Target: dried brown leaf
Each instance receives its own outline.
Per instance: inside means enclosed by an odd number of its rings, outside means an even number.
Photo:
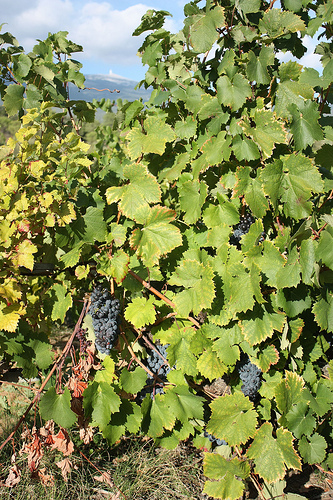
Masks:
[[[37,471],[38,478],[40,479],[41,483],[45,486],[53,486],[54,484],[54,478],[52,474],[48,474],[46,473],[46,469],[45,467]]]
[[[66,458],[62,460],[55,463],[60,468],[63,478],[65,482],[68,482],[68,473],[69,475],[73,467],[73,465],[69,458]]]
[[[85,423],[86,424],[82,427],[80,427],[79,434],[80,438],[83,442],[85,444],[89,444],[93,439],[94,431],[93,427],[92,427]]]
[[[17,465],[15,464],[10,468],[9,473],[5,481],[4,486],[11,488],[19,483],[21,478],[21,472]]]
[[[103,482],[107,484],[111,487],[114,487],[114,483],[112,482],[111,475],[107,472],[105,472],[101,474],[103,475],[93,477],[96,481]]]
[[[57,435],[52,436],[53,440],[53,444],[51,445],[51,449],[56,449],[60,451],[66,456],[70,455],[74,450],[74,445],[72,441],[71,441],[67,432],[65,429],[60,429],[60,430]]]

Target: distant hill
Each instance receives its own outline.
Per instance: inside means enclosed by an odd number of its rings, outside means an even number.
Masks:
[[[90,102],[94,99],[99,100],[103,98],[113,100],[120,98],[123,100],[128,99],[126,100],[133,101],[142,98],[145,103],[150,97],[151,91],[143,88],[136,90],[134,89],[138,82],[116,75],[85,75],[85,89],[79,89],[70,83],[69,94],[70,99],[78,99]],[[119,90],[119,92],[112,92],[115,90]],[[99,91],[95,89],[103,90]]]

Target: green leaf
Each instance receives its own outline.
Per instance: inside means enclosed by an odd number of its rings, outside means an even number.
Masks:
[[[255,109],[252,119],[256,125],[254,127],[248,118],[244,118],[240,123],[245,135],[252,138],[262,152],[263,159],[269,158],[272,154],[272,152],[276,143],[287,143],[287,133],[283,124],[276,117],[275,113],[269,110],[261,109]]]
[[[315,316],[316,321],[322,330],[326,330],[329,332],[333,332],[333,294],[327,292],[326,297],[321,298],[319,301],[314,304],[312,310]]]
[[[83,396],[83,405],[88,415],[92,420],[92,425],[98,425],[101,430],[105,429],[109,422],[111,417],[111,413],[117,412],[120,406],[120,399],[113,389],[108,383],[104,382],[96,383],[98,382],[94,382],[85,389]]]
[[[114,203],[120,200],[119,205],[119,209],[129,218],[136,220],[141,218],[140,216],[144,210],[149,208],[149,204],[159,202],[161,194],[159,185],[155,177],[149,173],[146,166],[140,163],[138,164],[131,164],[124,167],[123,174],[125,178],[129,180],[129,183],[121,187],[109,187],[106,191],[106,199],[109,204]]]
[[[178,187],[180,198],[180,204],[181,210],[185,211],[184,220],[186,223],[191,224],[195,223],[201,216],[201,208],[205,201],[207,194],[207,185],[204,183],[197,180],[191,181],[190,180],[180,184]]]
[[[284,118],[290,120],[294,117],[291,111],[291,106],[295,105],[297,109],[302,109],[304,105],[304,99],[311,99],[313,96],[313,89],[310,85],[303,83],[303,84],[298,81],[288,80],[284,81],[281,81],[278,85],[276,96],[276,101],[275,112],[278,117]],[[296,114],[296,119],[298,116]]]
[[[263,46],[259,53],[259,57],[251,50],[249,51],[248,56],[248,62],[246,68],[247,76],[250,81],[254,81],[258,84],[266,84],[270,83],[271,78],[268,72],[267,67],[274,64],[274,45],[268,46]]]
[[[164,153],[167,142],[171,142],[176,139],[176,135],[172,128],[161,118],[157,116],[150,116],[145,120],[144,125],[145,133],[143,133],[141,129],[133,127],[127,135],[129,156],[133,160],[137,159],[142,153],[154,153],[161,155]]]
[[[168,337],[167,342],[170,343],[168,350],[168,359],[171,365],[176,364],[176,368],[182,372],[182,373],[195,376],[197,373],[197,360],[191,349],[191,342],[195,333],[192,328],[185,328],[181,329],[177,328],[171,328],[169,331],[170,335]]]
[[[238,167],[236,175],[237,183],[235,187],[235,196],[238,193],[242,193],[245,197],[245,199],[251,210],[254,216],[259,217],[263,217],[268,209],[269,205],[264,193],[262,184],[258,178],[253,178],[250,167]]]
[[[206,378],[210,381],[212,381],[219,377],[222,377],[227,371],[227,367],[221,360],[218,356],[218,353],[213,351],[212,349],[207,348],[199,357],[197,363],[197,367],[199,372]]]
[[[142,229],[135,229],[130,239],[131,247],[136,249],[138,256],[142,258],[143,262],[149,267],[154,264],[156,264],[161,256],[165,255],[182,243],[182,238],[179,229],[170,223],[175,219],[175,213],[171,210],[165,207],[159,206],[154,206],[147,214],[146,218],[142,222],[144,226]]]
[[[291,468],[301,470],[301,462],[299,457],[293,447],[293,438],[291,433],[287,429],[278,428],[276,432],[276,438],[272,437],[273,427],[269,422],[265,422],[255,434],[254,439],[247,452],[247,456],[255,461],[255,473],[259,474],[266,482],[273,482],[284,478],[287,468]]]
[[[300,261],[302,277],[302,281],[307,285],[311,285],[311,278],[314,272],[314,268],[316,260],[315,254],[316,250],[315,242],[311,239],[301,241],[300,256]]]
[[[177,121],[175,125],[175,132],[176,136],[182,139],[189,139],[194,136],[196,135],[197,126],[197,122],[194,117],[190,116],[189,116],[183,121]]]
[[[125,253],[124,249],[120,249],[113,254],[111,259],[110,266],[111,266],[110,273],[115,280],[117,284],[121,284],[127,274],[129,262],[129,255]]]
[[[16,58],[14,69],[15,75],[16,75],[20,78],[27,76],[32,65],[32,61],[30,57],[28,55],[21,53],[17,59]]]
[[[325,381],[320,380],[318,384],[315,396],[309,395],[309,405],[312,410],[320,417],[322,417],[331,409],[333,401],[333,387],[331,388],[328,384],[326,385]]]
[[[243,75],[237,72],[232,79],[225,75],[219,78],[216,83],[217,91],[217,95],[219,103],[229,107],[233,110],[237,110],[245,104],[247,98],[250,98],[252,94],[251,87],[250,85]]]
[[[146,325],[152,324],[155,322],[156,314],[155,308],[153,304],[155,298],[151,297],[148,300],[143,297],[137,297],[126,307],[124,316],[127,321],[131,323],[137,328],[139,329]]]
[[[176,419],[165,400],[166,399],[165,395],[161,396],[160,394],[156,394],[152,402],[150,414],[150,419],[151,419],[148,431],[148,435],[155,438],[162,435],[164,431],[164,429],[171,430],[173,427]]]
[[[281,11],[280,9],[274,8],[265,11],[263,16],[259,23],[259,28],[261,33],[273,39],[281,36],[285,36],[286,32],[295,33],[298,31],[305,32],[305,24],[303,20],[298,16],[288,11]]]
[[[321,230],[320,236],[316,250],[316,255],[317,259],[322,261],[326,266],[333,270],[333,227],[327,226],[322,232]]]
[[[292,408],[295,405],[301,400],[303,399],[304,382],[303,378],[296,373],[285,371],[285,377],[275,389],[275,397],[278,409],[281,414],[287,414]]]
[[[313,431],[316,425],[316,420],[313,415],[311,409],[309,412],[309,405],[307,401],[300,401],[296,406],[292,407],[286,416],[287,423],[288,423],[287,427],[294,435],[298,440],[303,436],[301,435],[310,436]]]
[[[261,171],[260,178],[263,183],[264,190],[276,207],[279,198],[284,205],[284,212],[286,216],[292,217],[298,220],[310,215],[313,207],[312,203],[309,199],[312,193],[322,192],[323,184],[319,171],[313,164],[311,159],[301,154],[295,154],[283,156],[278,160],[268,165]]]
[[[239,392],[232,395],[227,395],[216,398],[210,405],[212,413],[209,421],[207,425],[207,431],[219,439],[223,439],[231,446],[238,446],[246,441],[255,434],[257,419],[257,415],[252,402],[241,393]]]
[[[153,9],[150,9],[142,16],[140,25],[133,31],[133,36],[138,36],[147,31],[153,30],[157,30],[162,27],[165,21],[165,16],[172,16],[168,11],[160,10],[157,11]]]
[[[224,10],[221,6],[217,6],[205,14],[200,14],[194,17],[194,21],[191,27],[190,34],[190,42],[195,51],[199,53],[205,52],[211,49],[214,43],[219,37],[217,30],[217,28],[223,28],[225,21]]]
[[[326,450],[327,444],[323,436],[320,435],[316,433],[308,438],[303,436],[299,443],[299,450],[301,455],[306,462],[310,464],[321,463],[325,458],[326,454]]]
[[[258,344],[267,339],[273,336],[274,330],[282,332],[285,321],[285,315],[281,312],[277,313],[268,311],[266,307],[257,305],[252,312],[248,312],[243,320],[241,325],[244,336],[251,346]]]
[[[205,308],[209,308],[215,296],[215,289],[213,279],[213,271],[210,266],[208,266],[193,260],[183,260],[179,266],[176,269],[169,281],[170,285],[182,286],[186,289],[176,294],[174,301],[177,310],[181,316],[187,317],[192,310],[195,315]]]
[[[315,141],[319,141],[323,139],[323,133],[318,121],[320,114],[317,103],[309,100],[300,105],[293,104],[288,106],[293,119],[291,126],[291,130],[294,136],[295,146],[298,150],[303,150],[308,146],[312,146]]]
[[[5,94],[3,98],[3,102],[8,116],[12,116],[22,109],[23,105],[23,95],[25,90],[23,85],[13,84],[8,86],[5,90]]]
[[[203,418],[203,408],[204,398],[201,397],[192,393],[186,385],[179,385],[167,390],[165,397],[166,397],[166,401],[169,407],[169,412],[178,420],[183,423],[188,420],[195,419],[199,419],[199,420]]]
[[[147,378],[147,372],[139,366],[134,369],[134,371],[130,371],[126,368],[122,370],[120,378],[120,382],[123,389],[125,392],[133,394],[137,393],[145,386]]]
[[[217,481],[210,481],[205,483],[204,493],[214,498],[221,498],[225,499],[236,500],[242,496],[245,486],[244,482],[239,479],[246,479],[250,473],[250,467],[248,463],[237,458],[229,460],[215,453],[204,453],[204,474],[209,478]]]
[[[55,283],[51,289],[52,296],[54,294],[56,299],[53,306],[52,313],[51,317],[53,321],[60,319],[63,323],[67,311],[72,305],[72,297],[68,291],[66,286],[58,283]]]
[[[254,142],[249,139],[245,137],[241,137],[240,135],[236,135],[233,139],[232,148],[236,157],[240,161],[244,160],[251,161],[260,158],[259,150],[257,146]]]
[[[39,404],[39,407],[42,418],[46,420],[54,420],[55,423],[64,428],[68,428],[74,425],[77,419],[77,415],[71,410],[71,395],[67,387],[62,394],[57,394],[55,388],[51,387],[42,397]]]

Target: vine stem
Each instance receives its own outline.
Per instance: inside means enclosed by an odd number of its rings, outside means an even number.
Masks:
[[[120,332],[120,334],[124,341],[132,357],[148,374],[154,378],[156,378],[156,376],[140,361],[134,352],[129,343],[126,337],[123,332]]]
[[[47,377],[45,379],[32,401],[24,413],[20,418],[14,429],[4,442],[0,446],[0,450],[12,439],[20,425],[25,419],[33,406],[39,399],[41,395],[44,388],[50,379],[55,370],[60,367],[60,366],[67,355],[70,349],[76,334],[80,327],[84,317],[86,313],[87,307],[89,303],[89,299],[85,299],[81,313],[79,318],[76,324],[73,332],[71,336],[67,342],[60,356],[53,366]]]
[[[250,473],[250,478],[253,484],[258,492],[259,496],[261,499],[262,500],[266,500],[266,498],[264,495],[260,486],[252,473]],[[242,455],[237,446],[235,446],[235,450],[240,459],[244,458],[242,456]]]
[[[78,450],[79,452],[88,463],[99,472],[102,476],[106,477],[104,473],[94,464],[88,458],[79,450]],[[120,490],[118,486],[116,486],[113,482],[113,485],[119,492],[123,497],[126,500],[127,500],[127,498],[125,494]]]
[[[157,297],[161,299],[174,309],[176,307],[174,303],[157,290],[139,276],[136,273],[129,269],[128,272],[137,280],[149,291],[150,291],[156,295]],[[197,321],[193,318],[189,316],[187,319],[193,323],[197,328],[200,328],[200,325],[198,321]]]
[[[173,308],[175,308],[175,304],[167,298],[157,290],[144,280],[138,275],[131,270],[129,268],[128,272],[137,280],[148,290],[155,294],[158,297],[164,301]]]

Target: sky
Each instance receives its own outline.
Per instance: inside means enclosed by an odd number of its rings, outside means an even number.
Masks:
[[[83,52],[72,56],[83,64],[83,74],[92,74],[117,75],[137,81],[143,79],[146,69],[142,66],[141,59],[137,56],[137,52],[145,36],[133,37],[132,33],[140,23],[142,17],[148,9],[165,10],[171,13],[172,17],[167,18],[165,28],[175,33],[183,28],[183,8],[188,0],[144,0],[139,3],[134,0],[0,0],[1,23],[7,23],[3,26],[2,31],[8,31],[14,35],[26,51],[30,51],[37,40],[47,38],[49,32],[68,31],[70,40],[83,46]],[[320,68],[319,57],[312,53],[316,43],[307,36],[308,53],[301,62],[306,66]],[[283,60],[287,60],[288,56],[283,56]]]

